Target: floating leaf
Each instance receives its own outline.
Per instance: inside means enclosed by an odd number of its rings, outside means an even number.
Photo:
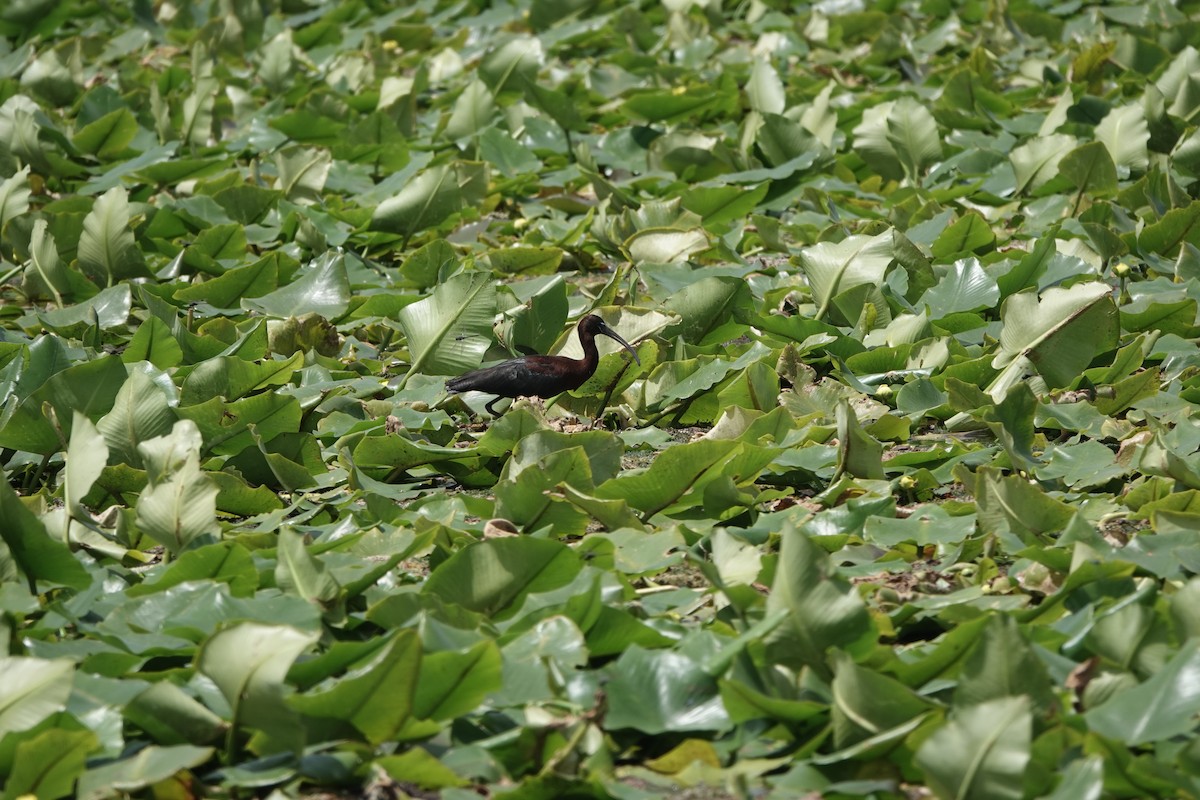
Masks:
[[[175,423],[170,434],[153,438],[137,446],[147,469],[149,484],[141,494],[137,507],[138,526],[147,535],[159,542],[172,554],[177,554],[196,542],[203,542],[220,534],[220,528],[216,519],[216,498],[218,490],[212,478],[202,472],[199,464],[200,434],[196,424],[189,420],[182,420]]]
[[[109,286],[116,282],[131,278],[144,276],[146,272],[142,252],[136,246],[133,233],[130,229],[130,214],[127,194],[122,187],[114,187],[97,198],[93,207],[84,220],[82,234],[79,240],[78,256],[80,269],[97,284]]]
[[[1141,106],[1136,104],[1113,108],[1096,127],[1096,139],[1103,144],[1117,168],[1123,170],[1143,171],[1147,168],[1149,161],[1148,144],[1150,136],[1144,112]]]
[[[29,657],[8,656],[0,658],[0,669],[6,677],[0,688],[0,735],[31,729],[49,716],[63,709],[71,692],[75,668],[73,663],[68,659],[50,660]]]
[[[1200,708],[1200,643],[1193,639],[1183,646],[1177,654],[1148,680],[1137,686],[1118,693],[1106,702],[1088,711],[1086,717],[1089,727],[1102,734],[1130,745],[1136,745],[1168,739],[1194,730],[1194,719]]]
[[[1115,347],[1118,326],[1116,310],[1109,285],[1090,281],[1067,288],[1049,288],[1041,297],[1029,292],[1011,295],[1001,309],[1002,328],[999,351],[991,365],[1002,370],[988,390],[997,400],[1029,368],[1035,369],[1051,388],[1068,386],[1098,353]]]
[[[408,630],[393,636],[369,662],[349,672],[345,676],[291,698],[290,705],[306,715],[347,720],[373,744],[394,738],[412,713],[414,694],[421,663],[421,650],[416,631]]]
[[[839,577],[826,556],[800,530],[784,530],[780,560],[767,606],[767,613],[782,609],[788,611],[785,623],[774,630],[766,639],[766,644],[774,659],[794,667],[808,666],[823,675],[830,675],[825,653],[831,648],[859,648],[874,641],[875,632],[866,608],[847,580]]]
[[[88,755],[95,750],[98,743],[95,735],[90,731],[68,731],[60,729],[50,729],[16,745],[12,770],[6,782],[6,797],[36,797],[51,800],[72,794],[76,779],[83,773]]]
[[[44,581],[84,590],[91,582],[91,577],[81,563],[75,560],[66,546],[49,536],[42,522],[23,503],[6,481],[0,483],[0,515],[6,522],[0,529],[0,537],[7,552],[0,555],[3,560],[12,559],[19,571],[25,575],[32,593],[36,593],[36,582]]]
[[[73,143],[82,151],[93,154],[103,161],[112,160],[128,148],[138,131],[137,120],[128,108],[121,108],[111,112],[81,128],[74,136]]]
[[[614,729],[633,728],[647,734],[699,730],[721,730],[728,727],[729,721],[720,698],[715,680],[705,672],[701,664],[683,654],[669,651],[650,651],[633,644],[610,667],[611,677],[607,685],[609,696],[607,723]]]
[[[526,595],[560,588],[570,582],[582,567],[578,559],[565,545],[550,540],[526,538],[504,538],[480,542],[459,551],[431,574],[424,584],[423,592],[473,611],[489,615],[511,614]]]
[[[28,211],[31,192],[28,185],[30,167],[26,166],[0,183],[0,233],[10,220]]]
[[[932,788],[942,797],[1024,798],[1023,779],[1031,757],[1032,719],[1028,699],[1024,697],[1006,697],[976,705],[955,708],[946,722],[924,741],[917,751],[914,761],[924,772]]]
[[[310,647],[317,637],[288,626],[243,622],[217,632],[203,644],[196,658],[196,670],[212,680],[224,697],[231,711],[231,733],[247,727],[264,732],[271,739],[272,751],[297,750],[303,745],[303,731],[297,724],[297,716],[284,702],[286,691],[284,679],[289,668],[298,655]]]
[[[1074,149],[1059,162],[1059,172],[1073,183],[1080,192],[1098,197],[1109,196],[1117,190],[1117,173],[1113,158],[1103,143],[1097,142],[1090,142]]]
[[[480,360],[491,339],[491,322],[495,312],[495,285],[485,273],[462,273],[440,285],[430,297],[401,309],[399,321],[405,332],[412,355],[410,373],[457,374],[479,366]]]

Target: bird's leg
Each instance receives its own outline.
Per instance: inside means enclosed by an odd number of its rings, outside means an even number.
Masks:
[[[485,404],[485,410],[494,418],[500,417],[500,413],[493,408],[495,404],[504,398],[498,396]]]

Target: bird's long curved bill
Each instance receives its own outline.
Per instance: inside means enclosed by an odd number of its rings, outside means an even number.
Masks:
[[[615,340],[627,349],[632,355],[636,363],[640,366],[640,359],[634,347],[612,329],[607,325],[599,332]]]

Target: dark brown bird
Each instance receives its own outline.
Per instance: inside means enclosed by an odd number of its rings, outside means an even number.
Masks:
[[[537,355],[524,356],[470,372],[445,382],[447,390],[453,392],[480,391],[498,396],[484,406],[491,416],[499,416],[493,405],[501,399],[528,396],[547,398],[579,387],[593,375],[599,362],[599,355],[595,340],[596,335],[605,335],[617,341],[633,354],[634,359],[640,366],[640,361],[634,348],[596,315],[587,315],[580,320],[577,330],[585,357],[579,360],[563,356]]]

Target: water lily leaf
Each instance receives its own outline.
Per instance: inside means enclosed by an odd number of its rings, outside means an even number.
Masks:
[[[1043,455],[1045,463],[1037,468],[1038,478],[1042,480],[1059,479],[1069,488],[1084,488],[1103,485],[1114,478],[1127,474],[1128,468],[1117,463],[1115,453],[1098,441],[1092,440],[1073,445],[1059,445],[1047,448]]]
[[[107,444],[94,424],[84,415],[76,410],[67,451],[67,464],[64,485],[64,498],[69,513],[73,519],[91,523],[90,513],[83,505],[83,499],[88,494],[107,462],[109,454]]]
[[[263,389],[288,384],[296,370],[304,364],[304,353],[296,353],[287,359],[270,359],[257,363],[234,357],[214,358],[201,362],[184,380],[180,390],[180,404],[184,406],[197,405],[218,396],[230,401],[236,400]]]
[[[781,179],[810,168],[822,156],[822,148],[804,126],[790,118],[778,114],[764,113],[761,125],[757,132],[756,142],[766,164],[779,170],[783,174],[776,174]],[[750,183],[743,174],[738,181]],[[727,174],[724,179],[730,180]]]
[[[487,127],[479,135],[479,155],[482,160],[488,162],[502,175],[510,177],[539,171],[543,165],[541,160],[527,147],[514,140],[510,135],[496,127]]]
[[[248,727],[262,732],[268,736],[272,751],[297,751],[303,744],[304,735],[296,714],[285,703],[286,689],[284,679],[293,661],[316,641],[318,635],[284,625],[270,625],[253,622],[242,622],[217,632],[204,642],[197,656],[196,670],[214,682],[224,697],[232,714],[230,722],[235,731]]]
[[[452,720],[472,710],[488,695],[502,687],[502,661],[500,651],[493,640],[485,640],[476,643],[464,653],[446,651],[428,654],[423,660],[413,702],[413,714],[420,719]]]
[[[491,325],[496,309],[495,284],[487,273],[462,273],[439,285],[430,297],[404,307],[400,312],[399,320],[407,338],[412,357],[409,375],[420,373],[454,375],[479,366],[482,356],[491,342]]]
[[[1000,291],[1002,299],[1012,294],[1037,285],[1040,278],[1056,256],[1056,239],[1052,236],[1044,236],[1036,241],[1031,250],[1006,272],[995,279]]]
[[[977,797],[992,800],[1018,800],[1024,796],[1023,781],[1031,756],[1032,720],[1028,697],[1003,698],[965,707],[955,707],[947,721],[922,743],[915,754],[915,763],[921,768],[934,791],[942,797]]]
[[[407,238],[418,232],[438,225],[463,208],[465,202],[458,172],[453,166],[444,164],[428,168],[414,179],[408,182],[400,192],[382,203],[376,208],[371,221],[371,229],[401,235]]]
[[[782,698],[769,696],[741,682],[722,679],[719,683],[723,703],[732,720],[736,723],[752,719],[769,718],[791,723],[802,723],[814,717],[828,713],[828,705],[823,702]]]
[[[1085,715],[1089,727],[1099,733],[1133,746],[1172,738],[1194,730],[1194,718],[1200,711],[1200,642],[1192,638],[1158,671],[1147,680],[1135,687],[1119,692],[1106,702],[1088,711]]]
[[[518,609],[526,596],[559,588],[571,582],[583,566],[578,558],[568,547],[553,540],[526,538],[503,538],[482,541],[459,550],[430,574],[423,587],[422,593],[432,595],[448,603],[491,616],[509,616]]]
[[[746,445],[739,442],[702,439],[670,448],[658,456],[650,467],[640,474],[623,474],[605,482],[596,488],[595,495],[601,499],[624,500],[632,507],[642,512],[645,520],[669,508],[703,504],[704,490],[709,484],[723,476],[736,476],[740,484],[750,484],[774,457],[773,450]]]
[[[750,77],[745,89],[752,109],[759,112],[782,114],[786,107],[786,99],[783,84],[777,72],[769,60],[765,58],[757,58],[751,70]]]
[[[153,438],[137,446],[147,469],[149,484],[141,494],[136,509],[138,526],[141,531],[160,543],[172,554],[177,554],[194,543],[202,543],[219,535],[220,529],[216,519],[216,498],[218,490],[212,479],[200,469],[199,454],[201,443],[199,429],[191,420],[182,420],[175,423],[170,434]]]
[[[517,477],[526,471],[540,469],[545,457],[554,453],[572,449],[579,449],[587,460],[586,475],[581,475],[587,482],[576,484],[581,488],[590,488],[592,479],[603,481],[616,476],[620,469],[624,449],[618,437],[605,431],[586,431],[568,434],[550,430],[539,430],[527,434],[519,440],[504,468],[503,477],[511,479]]]
[[[264,392],[229,403],[219,397],[195,405],[177,408],[179,417],[194,422],[200,431],[205,450],[224,455],[236,455],[248,447],[257,447],[255,434],[265,442],[272,440],[276,435],[298,431],[302,415],[302,411],[295,396]],[[252,424],[256,430],[253,435],[249,429]]]
[[[1010,697],[1027,697],[1035,710],[1048,714],[1057,704],[1045,666],[1035,653],[1013,617],[1002,615],[991,616],[977,643],[965,659],[954,696],[954,707],[958,708]]]
[[[373,760],[372,764],[387,774],[395,781],[411,783],[427,790],[432,790],[469,785],[470,781],[460,776],[427,750],[421,747],[414,747],[402,753],[380,757]]]
[[[76,779],[83,773],[88,755],[98,746],[97,736],[89,730],[71,731],[55,728],[40,732],[32,738],[18,743],[15,748],[13,768],[6,781],[5,798],[36,797],[51,800],[73,794]]]
[[[940,320],[952,314],[984,308],[994,308],[1000,300],[1000,291],[996,280],[989,275],[975,258],[957,260],[938,283],[923,294],[917,304],[926,306],[930,320]]]
[[[132,302],[130,290],[127,283],[107,288],[85,301],[78,304],[37,313],[37,317],[45,327],[62,334],[79,336],[89,328],[108,329],[125,325],[129,318]]]
[[[565,483],[558,483],[554,491],[576,507],[606,530],[626,528],[637,530],[644,527],[632,509],[622,500],[601,499]]]
[[[182,689],[169,681],[162,681],[152,684],[129,702],[124,709],[123,716],[149,734],[158,744],[171,745],[187,744],[202,745],[214,742],[228,727],[223,720]]]
[[[275,163],[278,173],[278,190],[289,200],[300,203],[313,203],[320,200],[332,165],[332,154],[327,150],[292,147],[275,152]]]
[[[269,211],[276,207],[281,196],[280,191],[250,184],[242,184],[225,188],[213,195],[213,199],[221,206],[234,222],[242,226],[262,222]],[[263,259],[278,260],[267,253]]]
[[[0,669],[6,677],[0,688],[0,735],[30,729],[49,716],[63,709],[71,692],[75,666],[70,659],[49,660],[29,657],[6,656],[0,658]]]
[[[852,131],[855,151],[883,178],[891,180],[899,180],[905,177],[904,166],[899,160],[895,148],[888,138],[888,119],[894,107],[894,100],[864,107],[861,121]]]
[[[782,609],[787,611],[786,621],[767,636],[765,642],[772,659],[795,668],[807,666],[823,676],[833,676],[825,655],[832,648],[841,648],[850,653],[868,646],[875,640],[875,629],[865,606],[851,584],[837,573],[826,554],[814,545],[808,536],[788,525],[781,535],[781,552],[767,606],[767,614]]]
[[[1036,544],[1043,535],[1062,531],[1076,512],[1072,507],[1032,486],[1017,475],[1002,476],[994,467],[980,467],[976,475],[977,517],[980,529],[985,533],[1013,532],[1030,544]]]
[[[897,100],[888,112],[886,124],[886,140],[901,163],[909,180],[917,182],[925,169],[942,157],[941,137],[935,119],[926,106],[910,96],[903,96]]]
[[[1150,139],[1150,134],[1144,111],[1140,104],[1130,104],[1113,108],[1096,127],[1095,132],[1096,140],[1104,145],[1117,168],[1126,174],[1130,171],[1144,171],[1149,163],[1148,143]]]
[[[138,597],[156,592],[164,591],[184,582],[208,580],[227,584],[233,596],[250,596],[258,586],[259,576],[249,549],[233,541],[223,541],[188,551],[155,572],[150,572],[142,582],[128,589],[125,594],[130,597]]]
[[[1117,191],[1117,170],[1108,148],[1102,142],[1089,142],[1074,149],[1059,162],[1059,172],[1066,178],[1082,193],[1097,197],[1109,196]]]
[[[165,393],[163,386],[142,369],[134,368],[129,372],[129,378],[118,393],[111,410],[97,422],[96,428],[103,436],[104,448],[112,464],[127,464],[139,468],[143,465],[138,445],[152,438],[169,434],[177,418],[171,408],[174,398]],[[153,317],[152,322],[162,323]]]
[[[1074,137],[1063,134],[1055,134],[1032,139],[1014,148],[1009,155],[1016,177],[1016,191],[1023,193],[1036,191],[1058,175],[1060,162],[1075,148],[1077,141]]]
[[[53,298],[59,307],[63,307],[63,295],[71,295],[76,282],[72,280],[72,273],[60,259],[54,237],[48,231],[46,220],[40,219],[35,222],[30,241],[30,260],[23,276],[23,289],[32,296]]]
[[[710,332],[725,328],[732,320],[734,309],[747,303],[750,291],[744,281],[734,278],[708,276],[688,285],[683,290],[672,295],[663,304],[663,310],[677,314],[680,321],[663,329],[662,336],[669,339],[680,335],[686,342],[701,343]]]
[[[136,118],[128,108],[119,108],[89,123],[77,131],[73,139],[74,145],[81,151],[95,155],[102,161],[109,161],[123,153],[133,140],[139,129]]]
[[[918,547],[933,545],[957,545],[975,532],[972,517],[951,517],[936,507],[925,507],[910,517],[891,519],[884,517],[870,517],[863,526],[863,539],[881,547],[894,547],[905,542],[911,542]]]
[[[956,256],[972,253],[982,253],[993,248],[996,236],[987,222],[979,213],[971,212],[961,216],[957,221],[944,230],[933,243],[932,250],[934,258],[943,261]]]
[[[36,584],[38,580],[83,590],[91,584],[91,577],[81,563],[77,561],[66,546],[49,535],[43,522],[25,506],[6,480],[0,483],[0,515],[6,522],[0,529],[0,538],[6,552],[0,552],[0,558],[13,560],[18,570],[25,575],[32,593],[37,594]]]
[[[541,455],[536,462],[536,469],[526,469],[515,475],[507,467],[495,489],[497,515],[509,520],[523,530],[532,532],[548,527],[558,535],[578,535],[584,533],[588,517],[577,507],[554,495],[553,491],[560,485],[568,485],[587,491],[593,487],[592,467],[582,447],[570,447]],[[524,439],[518,447],[523,447]]]
[[[346,312],[350,301],[350,287],[343,254],[330,251],[303,268],[292,282],[275,290],[252,299],[243,295],[242,307],[280,318],[299,317],[307,313],[315,313],[332,320],[337,320]]]
[[[699,215],[703,220],[704,227],[713,232],[733,221],[744,217],[756,209],[765,197],[769,189],[769,184],[765,182],[755,187],[749,188],[738,186],[697,186],[684,193],[682,200],[683,207]]]
[[[127,192],[118,186],[110,189],[98,198],[84,220],[82,234],[79,240],[78,255],[79,267],[93,282],[103,286],[111,286],[116,282],[138,277],[149,277],[142,252],[136,245],[133,233],[130,227],[130,215]]]
[[[455,141],[475,135],[490,125],[496,106],[494,97],[482,81],[476,79],[464,87],[456,101],[444,132],[448,138]]]
[[[280,433],[272,437],[270,442],[263,441],[255,426],[250,426],[249,431],[255,442],[256,448],[247,448],[226,462],[226,467],[236,469],[249,483],[278,487],[288,492],[293,492],[311,488],[317,485],[317,477],[327,471],[319,445],[312,435],[304,432],[292,433]]]
[[[556,276],[532,294],[522,298],[525,302],[504,312],[504,322],[498,327],[497,334],[515,356],[521,353],[545,353],[550,351],[561,335],[569,314],[569,307],[567,285],[561,276]]]
[[[836,748],[846,748],[874,738],[879,743],[879,737],[892,731],[907,732],[907,723],[937,707],[933,702],[918,695],[909,688],[895,679],[854,664],[850,658],[840,658],[837,664],[831,688],[833,699],[833,723]]]
[[[421,647],[417,631],[410,629],[398,632],[366,663],[349,671],[343,676],[318,685],[301,695],[294,695],[289,700],[289,705],[307,715],[348,721],[374,745],[395,737],[412,714],[415,690],[422,661]]]
[[[412,441],[402,436],[368,435],[359,440],[352,452],[352,460],[357,467],[370,472],[376,478],[409,470],[415,467],[444,461],[464,459],[470,453],[452,448],[442,448]]]
[[[488,254],[488,260],[493,270],[503,274],[546,275],[554,273],[562,262],[564,253],[561,249],[553,247],[538,247],[521,246],[494,250]]]
[[[534,78],[541,65],[544,54],[542,40],[536,37],[525,35],[513,36],[485,54],[479,65],[478,74],[486,85],[497,95],[507,91],[518,90],[524,81]]]
[[[838,461],[836,476],[846,473],[856,477],[872,479],[882,479],[884,475],[882,460],[883,445],[860,427],[856,416],[847,401],[842,401],[836,408],[836,420],[838,431]]]
[[[736,94],[708,86],[700,87],[681,87],[682,91],[651,90],[632,94],[624,101],[624,109],[632,115],[653,122],[677,122],[694,118],[701,118],[723,106],[736,101]]]
[[[244,225],[230,222],[214,225],[205,229],[195,236],[191,244],[183,253],[183,264],[198,272],[214,275],[221,275],[225,270],[224,263],[234,263],[247,251],[247,241]]]
[[[311,554],[305,546],[303,535],[286,528],[279,531],[278,558],[275,569],[275,582],[282,590],[294,593],[323,609],[329,607],[339,596],[341,587],[322,561]]]
[[[209,761],[215,751],[210,747],[199,747],[185,744],[166,747],[150,745],[128,758],[117,760],[89,769],[80,777],[76,790],[76,796],[81,800],[102,800],[115,790],[131,793],[159,783],[184,770],[193,769]]]
[[[31,167],[27,165],[0,183],[0,235],[10,220],[29,211],[29,200],[31,193],[28,182]]]
[[[1039,297],[1029,292],[1011,295],[1001,308],[1002,328],[999,351],[992,361],[992,367],[1003,369],[988,387],[989,394],[999,401],[1011,386],[1030,368],[1035,369],[1052,389],[1070,385],[1097,354],[1115,348],[1118,329],[1117,310],[1107,283],[1087,282],[1064,288],[1050,288]]]
[[[500,689],[490,696],[490,702],[501,707],[552,701],[559,695],[557,676],[579,669],[587,662],[587,653],[583,634],[573,620],[564,615],[554,615],[540,620],[507,642],[502,651],[503,674]]]
[[[683,653],[669,650],[648,650],[633,644],[609,668],[607,725],[613,729],[632,728],[650,734],[661,734],[669,731],[722,730],[729,727],[730,721],[721,701],[716,681],[704,669],[702,664]]]
[[[121,360],[128,364],[143,361],[148,362],[160,369],[168,369],[178,365],[185,359],[182,348],[166,323],[156,316],[152,316],[140,325],[121,356]]]
[[[1151,297],[1142,298],[1120,309],[1121,327],[1128,332],[1160,331],[1162,333],[1171,333],[1184,337],[1190,337],[1196,328],[1197,312],[1197,302],[1193,299],[1183,299],[1172,302],[1157,302]]]
[[[1034,417],[1038,402],[1027,384],[1021,383],[1011,388],[1001,402],[989,407],[985,406],[980,417],[988,424],[1007,453],[1014,467],[1029,471],[1042,462],[1033,452],[1034,436]]]
[[[635,233],[623,244],[632,262],[669,263],[684,261],[709,248],[708,236],[702,228],[683,230],[646,228]]]
[[[44,382],[13,411],[6,414],[5,424],[0,429],[0,446],[30,452],[48,454],[63,449],[60,434],[48,420],[43,410],[46,403],[51,405],[59,424],[67,426],[76,408],[93,419],[110,410],[121,387],[128,377],[125,367],[117,356],[105,356],[76,364],[40,377]]]
[[[801,250],[800,262],[811,287],[814,301],[818,304],[816,320],[824,320],[836,306],[833,300],[859,286],[876,287],[882,285],[885,274],[894,257],[893,237],[889,231],[875,236],[852,235],[837,243],[824,242]]]
[[[1171,257],[1180,252],[1184,244],[1200,247],[1200,200],[1195,200],[1185,207],[1169,209],[1161,218],[1145,227],[1137,237],[1138,247],[1145,251]]]
[[[1103,795],[1104,759],[1097,755],[1093,755],[1084,759],[1073,761],[1063,770],[1060,781],[1054,792],[1044,796],[1045,800],[1099,800]]]
[[[459,260],[452,246],[443,239],[435,239],[417,249],[401,263],[400,270],[404,277],[419,287],[424,288],[433,286],[439,281],[439,276],[444,278],[452,273],[459,264]]]

